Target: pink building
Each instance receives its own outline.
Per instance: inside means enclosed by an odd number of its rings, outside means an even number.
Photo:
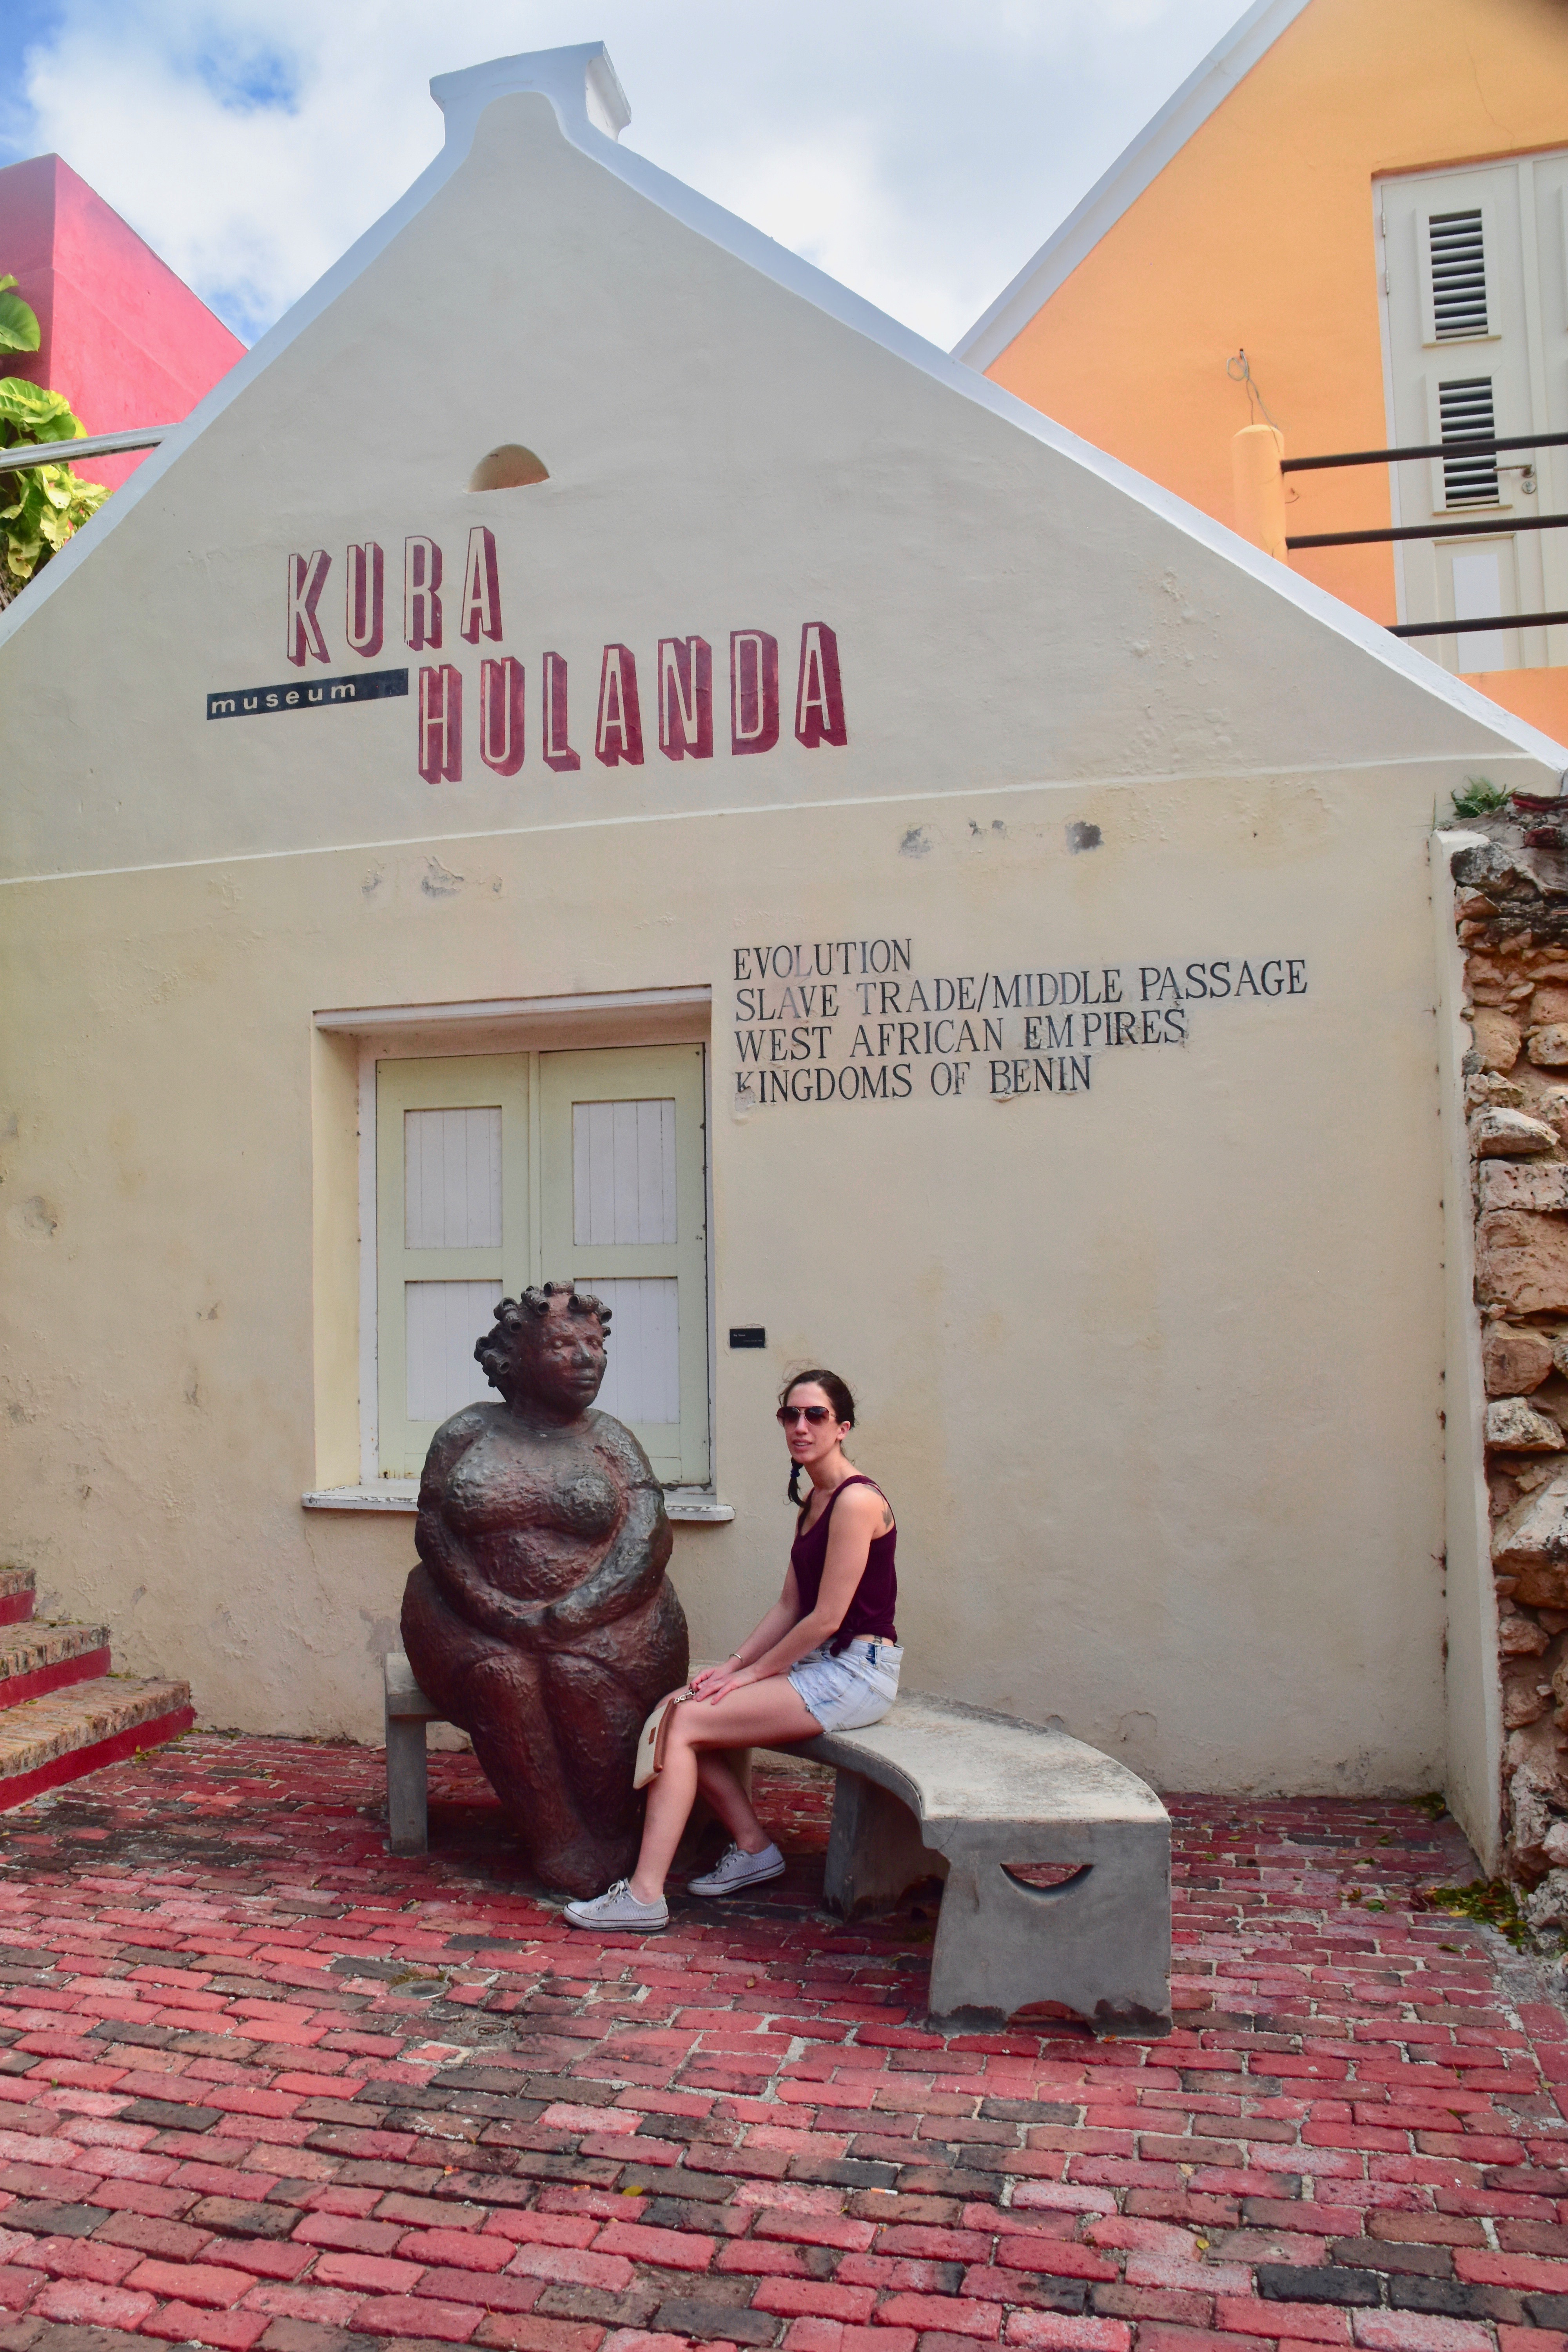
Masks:
[[[0,170],[0,276],[10,271],[39,320],[42,342],[37,354],[11,354],[5,370],[66,394],[89,434],[182,420],[246,348],[137,235],[57,154],[45,154]],[[85,478],[117,488],[142,461],[141,453],[89,459],[79,469]]]

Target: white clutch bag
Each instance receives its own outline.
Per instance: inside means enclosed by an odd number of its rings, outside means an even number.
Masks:
[[[689,1686],[662,1698],[646,1720],[639,1738],[634,1770],[634,1790],[642,1790],[663,1768],[672,1712],[675,1706],[692,1695]]]

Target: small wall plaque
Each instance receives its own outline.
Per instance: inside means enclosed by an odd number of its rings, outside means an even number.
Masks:
[[[730,1327],[729,1344],[731,1349],[763,1349],[766,1345],[765,1327],[756,1326]]]
[[[210,720],[227,717],[372,701],[408,695],[408,672],[407,668],[357,673],[350,676],[288,681],[273,686],[211,692],[206,696],[206,718]]]

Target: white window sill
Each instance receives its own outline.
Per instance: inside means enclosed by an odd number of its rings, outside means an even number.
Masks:
[[[370,1485],[351,1486],[307,1492],[300,1498],[305,1509],[360,1512],[388,1512],[411,1516],[417,1514],[417,1480],[391,1478]],[[689,1489],[666,1492],[666,1514],[672,1522],[690,1524],[716,1524],[732,1521],[734,1509],[706,1492]]]
[[[357,1485],[308,1492],[301,1496],[302,1508],[310,1509],[417,1514],[418,1480],[388,1478],[371,1485]]]
[[[733,1507],[719,1500],[711,1491],[695,1487],[665,1488],[666,1517],[672,1522],[697,1524],[715,1524],[731,1522],[735,1516]]]

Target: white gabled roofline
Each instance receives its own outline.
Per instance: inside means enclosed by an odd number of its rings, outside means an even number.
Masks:
[[[1155,482],[1091,445],[902,325],[805,260],[608,136],[594,117],[613,121],[619,86],[602,43],[521,55],[436,79],[431,87],[447,115],[447,137],[442,151],[405,193],[229,372],[181,425],[50,562],[38,582],[0,614],[0,647],[168,473],[202,432],[369,267],[465,162],[481,112],[499,97],[530,92],[549,97],[566,140],[665,213],[783,288],[1118,489],[1137,504],[1466,718],[1559,774],[1568,751],[1373,623]],[[1243,26],[1270,15],[1297,14],[1308,0],[1262,0]]]
[[[988,368],[1308,5],[1310,0],[1257,0],[1142,131],[984,314],[953,346],[953,355],[979,372]]]

